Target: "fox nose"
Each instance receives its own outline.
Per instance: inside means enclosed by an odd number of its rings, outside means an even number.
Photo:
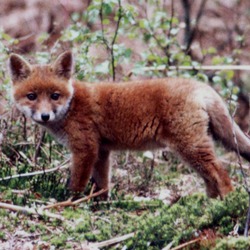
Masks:
[[[42,120],[45,122],[49,120],[50,116],[49,114],[43,113],[41,115]]]

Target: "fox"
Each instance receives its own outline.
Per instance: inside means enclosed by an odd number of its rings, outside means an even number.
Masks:
[[[223,199],[233,188],[228,172],[224,168],[215,153],[214,141],[219,140],[226,149],[237,152],[248,161],[250,161],[250,140],[232,119],[224,101],[214,89],[207,84],[190,79],[178,78],[166,78],[120,82],[104,82],[92,83],[84,82],[73,79],[74,58],[71,51],[66,51],[59,55],[54,62],[45,65],[31,64],[20,55],[12,53],[9,58],[9,68],[12,85],[12,96],[15,105],[22,113],[43,127],[71,151],[71,160],[69,189],[73,192],[83,192],[92,176],[98,190],[102,189],[107,190],[102,196],[108,199],[110,184],[110,152],[118,150],[153,150],[167,147],[198,173],[203,179],[208,197]]]

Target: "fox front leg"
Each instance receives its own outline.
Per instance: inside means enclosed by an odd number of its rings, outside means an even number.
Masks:
[[[84,191],[85,188],[92,174],[94,166],[97,160],[98,156],[98,149],[94,148],[86,144],[83,150],[76,149],[72,150],[72,163],[70,171],[70,182],[69,187],[72,192],[76,192],[76,193]]]

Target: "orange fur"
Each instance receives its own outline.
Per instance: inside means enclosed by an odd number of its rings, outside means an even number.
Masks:
[[[74,191],[82,191],[91,177],[96,181],[98,188],[107,188],[109,184],[109,155],[111,150],[127,149],[134,150],[154,149],[168,146],[200,174],[206,183],[207,193],[210,197],[224,196],[233,189],[228,175],[215,155],[212,136],[220,140],[228,148],[236,151],[236,146],[233,137],[233,130],[235,132],[241,154],[250,161],[250,141],[240,130],[237,125],[233,126],[228,112],[222,100],[212,88],[204,84],[191,80],[176,78],[159,79],[119,83],[86,83],[69,79],[72,67],[72,58],[70,52],[66,52],[59,57],[54,64],[42,66],[36,65],[30,65],[20,57],[13,54],[10,59],[10,67],[13,83],[13,96],[17,107],[27,115],[45,127],[63,143],[68,146],[72,154],[72,163],[70,188]],[[28,100],[27,93],[36,93],[36,100]],[[50,95],[55,92],[61,95],[58,100],[52,100]],[[43,121],[42,114],[46,114],[50,117],[48,121]],[[57,117],[58,109],[63,109],[62,114]]]

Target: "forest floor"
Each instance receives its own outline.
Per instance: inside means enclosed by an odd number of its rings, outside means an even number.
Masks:
[[[0,249],[86,249],[181,249],[185,246],[189,249],[210,249],[218,244],[229,244],[220,242],[226,237],[228,243],[230,235],[239,237],[244,229],[245,216],[247,211],[247,196],[242,186],[242,179],[236,156],[217,147],[218,155],[223,155],[222,161],[230,173],[236,190],[223,201],[216,199],[208,199],[205,194],[204,184],[200,177],[168,151],[124,152],[115,152],[112,156],[112,181],[109,201],[99,201],[90,183],[83,199],[73,201],[67,200],[70,196],[66,189],[68,176],[69,158],[68,151],[57,144],[46,134],[41,145],[41,154],[37,159],[37,163],[35,167],[30,156],[34,154],[33,136],[27,141],[30,143],[16,143],[11,146],[12,150],[18,152],[20,164],[17,168],[13,166],[9,174],[6,166],[2,166],[5,178],[0,181],[1,196],[0,211]],[[47,164],[41,158],[42,154],[46,154],[51,167],[47,168]],[[6,156],[9,163],[16,160],[14,154]],[[39,165],[43,163],[43,167],[39,169]],[[34,131],[38,132],[35,125]],[[48,155],[51,150],[53,155]],[[8,175],[12,177],[8,180]]]

